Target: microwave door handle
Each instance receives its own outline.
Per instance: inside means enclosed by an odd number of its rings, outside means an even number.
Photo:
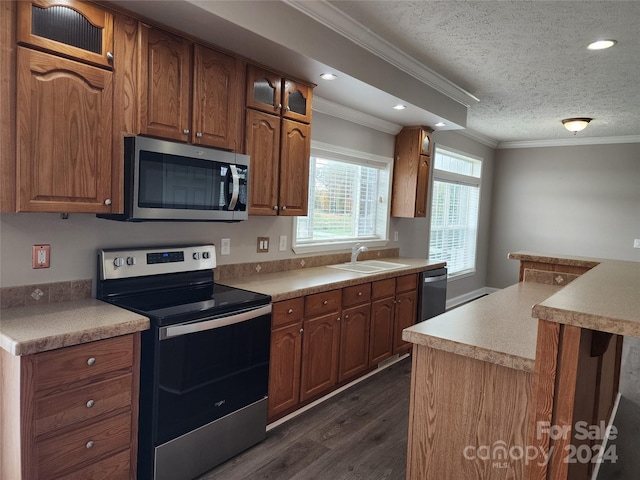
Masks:
[[[230,165],[230,169],[232,176],[232,192],[228,207],[230,211],[234,210],[236,206],[239,194],[239,177],[236,165]]]

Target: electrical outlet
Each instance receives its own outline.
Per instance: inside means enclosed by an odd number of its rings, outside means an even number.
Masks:
[[[279,238],[279,251],[286,251],[287,247],[287,236],[285,235],[281,235]]]
[[[230,239],[228,238],[222,238],[221,241],[221,245],[220,254],[223,255],[230,255]]]
[[[640,248],[640,239],[634,239],[634,248]]]
[[[46,268],[50,268],[50,245],[33,245],[32,250],[32,268],[37,269]]]
[[[257,252],[260,253],[265,253],[269,251],[269,237],[257,237]]]

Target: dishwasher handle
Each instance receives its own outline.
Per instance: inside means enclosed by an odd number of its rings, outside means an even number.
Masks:
[[[430,283],[447,279],[447,275],[445,272],[445,274],[433,277],[429,277],[425,276],[423,282],[426,283]]]

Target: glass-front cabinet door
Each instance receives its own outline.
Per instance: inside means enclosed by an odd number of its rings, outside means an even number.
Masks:
[[[276,74],[252,65],[248,65],[247,74],[247,106],[262,111],[273,114],[280,115],[282,107],[281,91],[282,78]]]

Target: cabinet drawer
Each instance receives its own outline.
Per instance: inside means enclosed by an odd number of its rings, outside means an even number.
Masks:
[[[65,434],[56,436],[40,442],[36,442],[33,448],[37,474],[37,479],[50,479],[66,471],[72,471],[96,461],[118,451],[128,449],[131,433],[131,415],[127,413],[83,427]]]
[[[35,365],[35,377],[33,382],[39,392],[52,387],[61,387],[72,382],[85,380],[91,377],[98,376],[124,369],[131,369],[133,361],[133,335],[127,335],[56,350],[35,355],[34,361]]]
[[[333,291],[324,292],[317,294],[309,295],[305,297],[305,316],[309,317],[313,317],[339,311],[341,304],[341,290],[331,290]]]
[[[129,450],[125,450],[103,460],[94,463],[84,468],[75,471],[67,475],[58,478],[55,480],[76,480],[80,479],[103,480],[129,480],[131,467],[131,454]]]
[[[392,296],[395,294],[396,286],[396,278],[390,278],[383,280],[373,282],[372,287],[372,299],[375,300]]]
[[[39,398],[35,402],[35,436],[52,431],[108,413],[121,409],[130,408],[132,400],[132,374],[127,374],[122,376],[64,392]]]
[[[343,295],[342,302],[343,307],[348,307],[370,302],[371,298],[371,283],[364,284],[348,287],[344,288],[342,295]]]
[[[302,321],[304,310],[304,297],[300,297],[293,299],[274,303],[272,307],[272,328],[278,328],[278,327]]]
[[[401,276],[396,278],[396,292],[404,292],[417,290],[418,277],[417,274],[412,274],[408,275]]]

